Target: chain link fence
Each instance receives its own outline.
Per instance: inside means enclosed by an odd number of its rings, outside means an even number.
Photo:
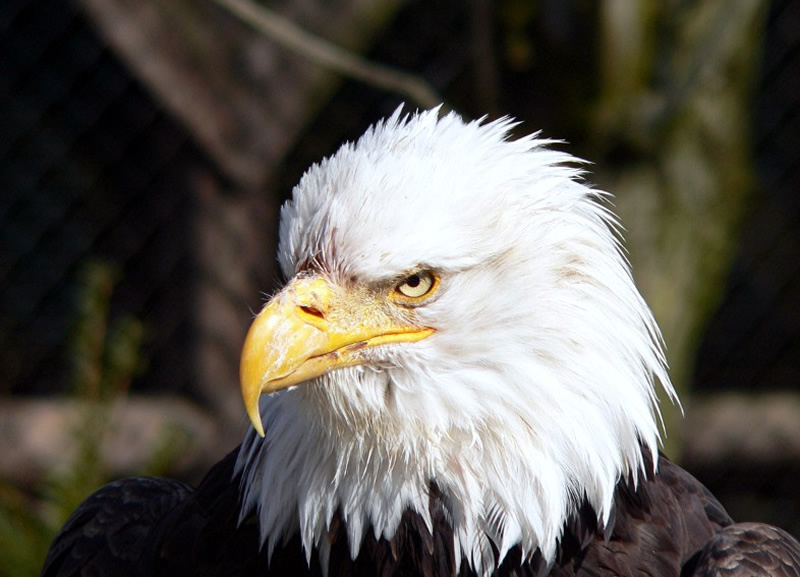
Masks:
[[[165,113],[102,42],[74,3],[49,0],[5,0],[0,8],[0,395],[60,394],[70,389],[69,351],[80,272],[87,262],[106,261],[117,273],[110,317],[132,314],[148,327],[143,359],[148,369],[133,381],[135,391],[181,393],[200,399],[196,386],[196,332],[192,286],[201,280],[224,288],[224,278],[204,278],[210,269],[197,259],[196,241],[197,181],[215,169],[177,123]],[[800,381],[800,72],[800,3],[794,0],[775,0],[771,5],[764,52],[762,80],[755,99],[754,141],[760,186],[749,213],[727,294],[711,323],[698,356],[694,388],[698,392],[796,390]],[[800,478],[800,466],[788,465],[769,479],[751,480],[757,491],[775,497],[774,518],[787,526],[800,517],[800,500],[788,482]],[[331,105],[351,115],[350,124],[358,127],[364,122],[351,116],[365,103],[348,83]],[[236,367],[238,335],[228,336],[220,346],[222,363]],[[732,493],[736,488],[725,484],[726,472],[709,472],[712,490]],[[248,305],[240,295],[220,290],[231,307],[247,315]],[[448,62],[464,62],[456,45],[438,65],[445,71]],[[317,160],[317,149],[295,152],[295,158]],[[373,119],[385,110],[363,110],[361,116]]]
[[[765,41],[761,83],[755,97],[754,145],[758,174],[758,189],[745,222],[738,255],[731,273],[726,297],[708,329],[707,336],[699,351],[694,389],[704,391],[739,389],[747,391],[778,390],[798,390],[800,386],[800,145],[800,4],[787,0],[772,2]]]
[[[725,297],[708,327],[705,338],[697,354],[693,391],[701,394],[728,393],[797,393],[800,389],[800,145],[800,3],[789,0],[775,0],[770,7],[764,50],[761,82],[755,95],[753,128],[758,187],[744,223],[738,254],[731,272]],[[735,455],[723,463],[695,463],[693,470],[737,519],[766,519],[800,535],[800,463],[775,455],[762,455],[761,462],[744,462]],[[763,421],[751,426],[769,432],[781,409],[796,406],[790,397],[776,396],[773,408],[762,413]],[[775,446],[788,446],[793,442],[778,435]],[[754,405],[759,397],[753,397],[747,404]]]
[[[8,0],[0,12],[0,52],[3,56],[0,84],[0,231],[3,255],[0,270],[0,393],[49,393],[67,390],[69,370],[67,359],[71,326],[76,322],[75,296],[80,268],[90,260],[101,259],[115,268],[118,281],[112,300],[114,316],[124,311],[140,318],[148,325],[147,374],[136,386],[180,391],[188,388],[182,348],[188,331],[184,295],[191,276],[189,213],[192,205],[184,184],[186,172],[204,161],[179,128],[166,116],[103,45],[73,4],[42,1]]]

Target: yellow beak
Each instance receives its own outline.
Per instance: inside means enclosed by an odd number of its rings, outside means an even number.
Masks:
[[[332,370],[362,363],[364,350],[382,344],[419,341],[431,335],[435,330],[398,320],[399,315],[389,315],[391,305],[381,293],[358,287],[347,289],[336,286],[322,276],[307,276],[294,278],[285,288],[266,304],[253,323],[246,337],[240,362],[240,384],[246,411],[256,431],[263,437],[264,431],[259,408],[260,394],[274,392],[309,380]]]

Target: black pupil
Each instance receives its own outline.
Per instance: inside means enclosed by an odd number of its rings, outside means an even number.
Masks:
[[[406,283],[409,287],[414,288],[418,287],[420,285],[421,279],[419,275],[416,274],[411,276],[406,280]]]

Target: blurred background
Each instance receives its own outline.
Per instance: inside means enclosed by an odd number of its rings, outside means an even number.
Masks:
[[[304,170],[404,102],[409,110],[442,102],[466,117],[513,115],[522,121],[520,133],[536,131],[565,141],[563,148],[592,162],[590,181],[615,194],[637,280],[664,330],[674,380],[682,393],[685,414],[664,404],[669,435],[664,449],[708,485],[735,518],[769,520],[800,535],[800,82],[800,3],[795,0],[664,0],[384,0],[172,0],[5,0],[0,7],[0,575],[36,575],[54,532],[80,500],[110,478],[134,474],[163,474],[197,483],[209,465],[234,448],[246,428],[237,386],[238,354],[253,312],[279,283],[274,257],[278,208]]]

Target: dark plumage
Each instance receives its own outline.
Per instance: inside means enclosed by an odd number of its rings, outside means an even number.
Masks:
[[[119,577],[158,576],[323,576],[315,554],[309,567],[298,536],[276,550],[270,564],[259,548],[258,531],[254,517],[237,524],[241,476],[234,476],[235,451],[210,471],[196,491],[176,481],[148,478],[134,478],[109,484],[91,497],[72,515],[54,542],[41,577],[112,575]],[[539,554],[523,564],[518,548],[510,552],[494,575],[546,576],[665,575],[691,577],[768,575],[774,577],[800,576],[800,544],[784,531],[768,525],[756,523],[735,524],[719,503],[697,480],[662,456],[658,474],[640,482],[637,490],[630,481],[620,483],[616,492],[613,528],[597,527],[595,512],[585,504],[566,527],[555,564],[549,569]],[[335,518],[328,536],[332,545],[329,572],[331,576],[417,575],[429,577],[456,575],[448,507],[432,483],[430,507],[435,530],[430,534],[418,515],[407,511],[395,536],[389,541],[368,535],[355,562],[350,558],[341,516]],[[458,575],[475,575],[465,565]]]

